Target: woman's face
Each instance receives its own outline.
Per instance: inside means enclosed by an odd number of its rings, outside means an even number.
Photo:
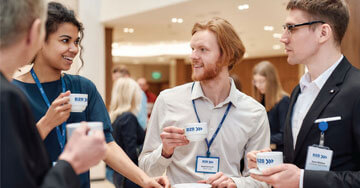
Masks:
[[[259,74],[255,74],[253,77],[253,82],[254,86],[258,89],[261,94],[265,94],[266,90],[266,77],[263,76]]]
[[[59,25],[57,31],[49,35],[47,40],[44,44],[40,52],[46,63],[53,68],[59,70],[68,70],[70,69],[74,59],[77,54],[79,50],[79,32],[78,28],[74,25],[70,23],[64,23]]]

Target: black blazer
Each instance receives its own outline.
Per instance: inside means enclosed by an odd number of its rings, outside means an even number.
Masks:
[[[329,122],[329,127],[325,134],[325,140],[324,145],[330,148],[334,151],[330,170],[335,171],[356,171],[360,170],[360,71],[352,66],[345,57],[343,59],[330,76],[314,101],[305,117],[296,142],[296,148],[293,147],[293,139],[291,125],[292,114],[294,105],[300,92],[299,84],[293,91],[290,100],[290,105],[285,124],[284,139],[284,161],[288,163],[292,163],[296,165],[300,168],[304,169],[308,147],[314,144],[319,144],[320,136],[320,131],[314,121],[317,119],[337,116],[341,116],[341,120],[337,121]]]
[[[341,171],[337,172],[331,171],[328,172],[324,171],[313,171],[305,170],[304,175],[303,188],[359,188],[360,186],[360,171]]]
[[[8,82],[0,71],[0,141],[0,188],[18,188],[22,187],[31,188],[43,187],[60,188],[64,187],[71,188],[80,187],[80,182],[72,167],[68,162],[60,160],[53,168],[46,151],[35,124],[30,107],[24,94],[15,86]]]

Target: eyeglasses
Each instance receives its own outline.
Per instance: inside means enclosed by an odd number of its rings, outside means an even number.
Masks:
[[[318,23],[325,24],[325,22],[323,21],[310,21],[312,22],[307,22],[299,24],[295,24],[291,25],[289,24],[283,25],[283,28],[286,32],[287,31],[291,32],[294,28],[301,26],[308,25],[310,25]]]

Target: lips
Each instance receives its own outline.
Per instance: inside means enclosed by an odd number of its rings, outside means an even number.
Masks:
[[[73,57],[65,56],[61,56],[66,60],[72,62],[74,58]]]

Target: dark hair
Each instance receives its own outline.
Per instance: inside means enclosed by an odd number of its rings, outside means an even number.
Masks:
[[[82,55],[83,47],[81,44],[81,42],[84,36],[84,29],[82,23],[78,21],[73,10],[70,10],[61,4],[56,2],[50,2],[48,5],[48,10],[46,24],[46,32],[45,41],[47,41],[50,34],[56,32],[59,26],[64,23],[70,23],[77,27],[79,31],[80,35],[79,44],[80,48],[80,52],[79,57],[81,62],[81,66],[79,70],[83,67],[83,60]]]
[[[334,32],[334,39],[337,44],[340,45],[343,37],[346,31],[349,21],[349,11],[346,4],[343,0],[290,0],[287,6],[287,10],[298,9],[304,11],[308,13],[311,19],[324,21],[329,24]]]

